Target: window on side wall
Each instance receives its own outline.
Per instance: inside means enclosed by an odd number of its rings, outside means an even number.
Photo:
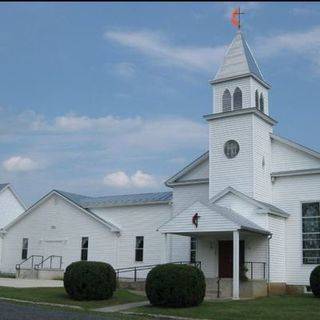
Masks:
[[[320,202],[313,202],[309,203],[302,203],[302,230],[303,252],[303,264],[320,264],[320,206]]]
[[[144,237],[142,236],[137,236],[136,238],[135,255],[135,261],[137,262],[141,262],[143,261],[143,257],[144,241]]]
[[[21,258],[24,260],[28,258],[28,238],[23,238],[22,243],[22,251]]]
[[[196,262],[196,255],[197,245],[197,241],[195,237],[191,237],[190,242],[190,262],[192,263]]]
[[[87,237],[82,237],[81,246],[81,260],[85,261],[88,260],[88,252],[89,238]]]

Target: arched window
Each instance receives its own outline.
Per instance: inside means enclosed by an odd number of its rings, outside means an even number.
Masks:
[[[242,108],[242,94],[241,90],[237,87],[234,92],[233,97],[233,108],[234,110],[238,110]]]
[[[255,92],[255,106],[258,110],[259,108],[259,94],[257,89]]]
[[[260,109],[263,113],[264,111],[264,98],[262,92],[260,95]]]
[[[227,89],[226,89],[223,94],[222,101],[223,112],[226,112],[231,111],[231,95],[229,90]]]

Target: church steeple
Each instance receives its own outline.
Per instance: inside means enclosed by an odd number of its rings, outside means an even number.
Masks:
[[[256,108],[268,115],[268,90],[270,86],[265,80],[261,71],[253,55],[242,31],[238,30],[225,55],[223,62],[214,79],[210,82],[213,86],[214,90],[214,111],[215,113],[232,111],[247,108]]]
[[[264,84],[268,86],[256,61],[251,51],[242,31],[238,30],[235,37],[231,43],[226,53],[223,63],[219,69],[213,81],[212,82],[214,83],[227,80],[227,79],[249,75],[251,75]]]

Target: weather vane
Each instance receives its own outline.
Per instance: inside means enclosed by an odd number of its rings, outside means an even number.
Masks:
[[[240,7],[233,9],[231,16],[231,21],[232,25],[236,27],[240,30],[241,28],[241,15],[245,13],[243,12],[241,12]]]

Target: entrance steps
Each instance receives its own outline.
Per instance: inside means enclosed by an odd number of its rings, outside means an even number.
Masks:
[[[206,297],[215,298],[219,297],[220,298],[231,298],[233,289],[233,278],[221,278],[219,282],[217,278],[207,278],[206,281],[207,288],[206,293]],[[249,280],[247,281],[240,281],[240,298],[254,298],[267,296],[267,282],[264,280]],[[217,294],[219,290],[219,295]]]
[[[41,255],[31,255],[25,259],[20,263],[16,265],[16,278],[29,279],[57,280],[61,280],[63,277],[64,271],[62,268],[62,256],[51,255],[46,258]]]
[[[21,270],[16,270],[16,278],[19,279],[31,279],[50,280],[63,280],[64,270],[50,269],[19,269]]]

